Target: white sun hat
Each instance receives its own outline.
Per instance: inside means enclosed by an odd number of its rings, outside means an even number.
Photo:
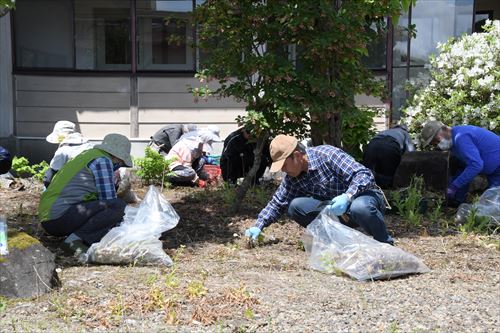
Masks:
[[[105,136],[101,144],[93,147],[104,151],[120,159],[124,162],[127,167],[132,167],[133,165],[132,159],[130,154],[131,150],[131,145],[130,140],[125,136],[120,134],[112,133]]]
[[[218,126],[214,125],[209,125],[208,127],[207,125],[206,131],[207,131],[211,132],[214,136],[212,141],[216,142],[220,142],[223,141],[220,137],[220,129]]]
[[[46,141],[50,143],[57,144],[61,143],[68,135],[74,133],[76,125],[72,122],[63,120],[64,121],[58,121],[54,126],[54,128],[52,132],[46,137]]]
[[[88,142],[88,139],[84,137],[81,133],[77,132],[73,132],[75,133],[68,134],[65,138],[61,143],[61,145],[76,145],[83,144]]]

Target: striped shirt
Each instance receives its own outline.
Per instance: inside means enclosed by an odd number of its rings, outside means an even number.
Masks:
[[[116,192],[114,184],[114,177],[113,166],[112,161],[108,158],[104,157],[100,157],[91,161],[88,166],[94,176],[97,191],[99,200],[105,200],[116,199]]]
[[[312,197],[319,200],[332,200],[335,196],[345,193],[355,196],[366,190],[371,189],[376,187],[374,178],[370,170],[354,160],[355,159],[340,149],[329,145],[323,145],[315,147],[306,148],[306,153],[308,160],[308,171],[296,177],[285,176],[271,200],[258,216],[256,226],[262,229],[277,220],[288,206],[293,199],[299,197]]]

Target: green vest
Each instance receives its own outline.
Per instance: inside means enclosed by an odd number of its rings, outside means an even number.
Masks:
[[[51,213],[53,205],[60,197],[63,192],[68,186],[75,176],[79,174],[84,169],[91,173],[90,169],[87,166],[90,162],[97,158],[104,157],[110,158],[110,155],[103,151],[95,148],[83,152],[68,162],[56,173],[49,186],[41,196],[38,213],[39,219],[42,221],[50,220],[54,218]],[[88,192],[82,196],[80,202],[85,202],[99,199],[94,185],[93,188],[94,192]]]

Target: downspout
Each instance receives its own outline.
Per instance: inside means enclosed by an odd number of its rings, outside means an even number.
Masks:
[[[136,0],[131,0],[131,27],[130,31],[131,37],[131,65],[130,88],[130,138],[137,138],[139,134],[138,92],[137,65],[137,46],[136,23]]]

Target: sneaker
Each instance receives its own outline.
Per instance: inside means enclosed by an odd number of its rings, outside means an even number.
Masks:
[[[77,257],[81,255],[81,254],[85,254],[89,248],[82,240],[74,240],[76,241],[68,242],[63,242],[61,247],[62,247],[64,251]]]

